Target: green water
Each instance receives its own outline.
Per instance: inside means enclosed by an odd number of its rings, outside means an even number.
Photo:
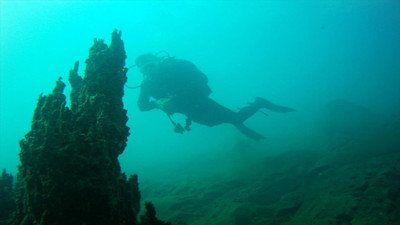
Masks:
[[[352,124],[361,115],[374,115],[372,120],[391,125],[390,118],[398,118],[400,110],[400,2],[395,0],[374,1],[370,0],[356,1],[61,1],[16,1],[2,0],[0,4],[0,166],[13,174],[17,172],[19,147],[18,143],[29,130],[32,116],[39,94],[51,92],[59,75],[67,82],[68,74],[76,59],[81,62],[80,75],[84,70],[84,61],[94,38],[102,38],[109,43],[112,30],[121,29],[127,55],[126,66],[132,66],[137,55],[165,50],[173,56],[191,61],[208,76],[210,86],[213,91],[212,98],[235,111],[259,95],[277,103],[297,109],[296,113],[284,114],[269,112],[267,117],[260,113],[249,119],[245,124],[268,138],[264,141],[256,142],[246,138],[230,125],[211,127],[193,124],[191,131],[182,135],[173,132],[173,126],[162,111],[140,112],[136,104],[139,90],[125,89],[124,103],[129,117],[128,125],[131,129],[128,145],[120,159],[122,170],[129,174],[138,173],[144,187],[152,182],[180,179],[229,176],[241,170],[248,171],[260,158],[293,150],[312,149],[316,146],[323,146],[324,127],[329,119],[334,131],[342,129],[353,131],[345,138],[350,139],[365,130],[365,125],[370,119]],[[326,118],[326,105],[338,98],[359,106],[349,119],[344,115]],[[128,71],[128,86],[139,85],[143,77],[135,67]],[[185,117],[176,114],[173,119],[183,124]],[[342,122],[340,129],[334,126],[332,120]],[[70,94],[67,86],[65,93]]]

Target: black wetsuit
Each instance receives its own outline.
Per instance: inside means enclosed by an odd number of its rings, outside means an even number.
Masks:
[[[171,114],[178,113],[186,115],[189,119],[197,123],[209,126],[214,126],[223,123],[229,123],[234,125],[243,133],[253,139],[257,140],[264,139],[264,137],[244,126],[242,123],[260,109],[261,106],[254,104],[244,107],[239,112],[235,112],[221,105],[209,97],[212,92],[207,83],[207,77],[192,63],[185,60],[170,58],[159,63],[157,73],[153,74],[150,78],[145,78],[141,86],[141,90],[138,102],[139,109],[143,111],[151,110],[155,108],[155,102],[150,99],[153,98],[156,100],[167,98],[172,99],[165,110],[167,114]]]

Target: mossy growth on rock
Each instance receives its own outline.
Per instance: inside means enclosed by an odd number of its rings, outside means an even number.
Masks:
[[[140,216],[141,221],[141,225],[171,225],[171,223],[162,221],[156,218],[156,211],[154,205],[150,202],[145,202],[145,205],[146,211],[145,215]]]
[[[0,177],[0,225],[3,225],[10,224],[10,220],[13,213],[16,207],[15,205],[13,193],[13,177],[12,175],[7,173],[5,169],[4,168]]]
[[[140,209],[140,195],[136,174],[128,178],[121,171],[117,157],[125,150],[129,129],[126,124],[128,119],[122,100],[127,70],[124,66],[126,55],[120,31],[115,30],[112,34],[111,45],[107,46],[103,41],[95,39],[86,62],[85,76],[81,78],[78,74],[78,61],[70,72],[69,81],[71,85],[71,107],[66,107],[66,97],[63,93],[65,85],[61,78],[57,81],[53,92],[48,95],[40,95],[32,122],[31,130],[20,143],[21,150],[20,154],[19,179],[20,184],[16,190],[17,208],[13,224],[38,224],[42,225],[75,224],[97,225],[106,224],[138,224],[137,215]]]

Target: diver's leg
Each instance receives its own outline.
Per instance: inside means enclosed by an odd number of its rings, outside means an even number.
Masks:
[[[181,105],[185,105],[185,109],[182,113],[186,115],[195,122],[206,125],[210,126],[214,126],[222,123],[241,124],[256,113],[260,108],[263,108],[263,105],[256,102],[254,103],[249,103],[249,105],[242,108],[237,112],[235,112],[223,106],[210,98],[205,98],[201,99],[197,99],[196,103],[186,104]]]
[[[237,113],[237,119],[239,123],[243,123],[245,121],[257,112],[259,109],[264,108],[273,111],[285,113],[286,112],[294,111],[296,110],[290,108],[278,105],[275,104],[271,102],[264,98],[258,97],[256,97],[254,102],[253,103],[249,103],[249,106],[244,107],[240,109]]]
[[[245,124],[239,123],[241,124],[234,124],[234,125],[241,133],[250,138],[256,141],[262,140],[267,138],[264,137],[264,136],[249,128],[244,125]]]
[[[242,108],[236,113],[237,115],[237,121],[238,123],[242,123],[255,114],[261,107],[258,107],[260,106],[253,104],[249,104],[251,105]]]
[[[209,126],[213,126],[218,125],[224,123],[238,123],[238,118],[237,113],[223,106],[210,98],[206,98],[196,99],[196,101],[189,104],[182,104],[180,108],[179,112],[185,115],[194,122],[205,125]]]
[[[260,140],[265,139],[265,137],[253,130],[245,126],[242,122],[246,119],[253,115],[260,107],[255,105],[251,105],[243,108],[238,112],[235,112],[221,105],[213,100],[209,98],[204,98],[193,103],[185,105],[185,109],[179,112],[186,115],[190,119],[197,123],[209,126],[214,126],[223,123],[229,123],[234,125],[241,133],[250,138],[254,140]]]
[[[278,105],[275,104],[271,102],[264,98],[260,97],[256,97],[254,103],[251,104],[261,107],[259,108],[264,108],[269,110],[283,113],[287,112],[296,111],[295,109],[290,108]]]
[[[241,108],[240,111],[236,114],[238,114],[238,121],[243,122],[249,118],[257,112],[260,108],[264,108],[273,111],[285,113],[286,112],[295,111],[297,110],[275,104],[271,102],[264,98],[258,97],[256,97],[254,103],[248,103],[251,105]]]

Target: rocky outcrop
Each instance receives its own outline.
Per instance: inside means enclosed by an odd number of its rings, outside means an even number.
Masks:
[[[13,177],[12,175],[7,173],[5,169],[3,169],[3,171],[0,177],[0,225],[6,225],[10,223],[10,220],[13,213],[16,207],[15,204],[14,200],[13,187]]]
[[[156,211],[154,205],[150,202],[145,202],[146,213],[140,217],[141,221],[141,225],[171,225],[171,223],[167,222],[167,223],[160,220],[156,218]]]
[[[98,225],[103,224],[138,224],[137,217],[140,206],[140,196],[136,174],[128,178],[121,171],[117,157],[125,150],[129,129],[126,125],[128,119],[122,101],[127,70],[124,66],[126,56],[120,32],[114,30],[110,46],[99,40],[95,39],[86,62],[85,76],[81,78],[78,74],[78,62],[70,72],[69,80],[72,87],[70,109],[66,104],[66,97],[63,93],[65,85],[61,78],[57,81],[53,92],[48,95],[40,95],[33,118],[31,130],[20,143],[21,148],[19,173],[21,184],[17,190],[17,211],[13,224],[39,224],[43,225],[74,224]]]

